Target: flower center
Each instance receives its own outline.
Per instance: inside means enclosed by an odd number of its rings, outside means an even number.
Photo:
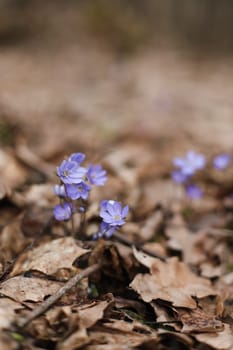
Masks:
[[[66,171],[63,171],[63,175],[64,177],[68,177],[69,173],[68,170],[64,170]]]
[[[119,219],[120,221],[120,215],[115,215],[114,218],[114,220],[118,221]]]

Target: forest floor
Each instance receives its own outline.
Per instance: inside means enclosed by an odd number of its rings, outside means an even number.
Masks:
[[[171,50],[143,50],[131,56],[121,57],[90,42],[81,41],[78,45],[70,42],[61,46],[45,44],[40,46],[36,44],[1,47],[0,56],[0,143],[0,245],[1,249],[0,268],[0,350],[22,349],[91,350],[151,349],[198,350],[231,350],[233,346],[232,326],[233,322],[233,199],[233,171],[232,164],[224,171],[215,170],[211,161],[216,154],[226,152],[233,156],[233,66],[230,57],[207,58],[203,55],[182,53]],[[54,221],[52,209],[58,203],[51,186],[57,182],[56,168],[64,158],[75,152],[83,152],[91,163],[101,163],[109,178],[105,186],[91,191],[89,209],[86,215],[85,232],[87,239],[73,239],[70,227]],[[203,188],[204,196],[196,200],[187,199],[183,187],[172,182],[173,157],[184,156],[189,149],[206,155],[207,165],[194,179]],[[126,224],[108,240],[91,241],[91,235],[99,230],[99,202],[104,199],[119,200],[130,208]],[[44,304],[50,295],[54,296],[71,279],[89,266],[94,266],[93,271],[41,313],[35,316],[32,312]],[[80,216],[77,212],[74,216],[75,231],[79,232]]]

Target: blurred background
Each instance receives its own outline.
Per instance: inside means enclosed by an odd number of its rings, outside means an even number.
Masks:
[[[1,0],[0,5],[0,141],[3,146],[25,142],[36,153],[45,159],[50,160],[62,153],[72,150],[84,150],[95,151],[116,145],[125,140],[147,141],[156,149],[165,150],[170,154],[176,150],[194,147],[204,147],[214,151],[232,150],[233,116],[233,0],[117,0],[49,0],[45,1],[33,0]]]

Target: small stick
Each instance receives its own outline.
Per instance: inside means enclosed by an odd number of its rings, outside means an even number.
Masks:
[[[23,319],[18,321],[18,327],[22,329],[26,327],[30,322],[44,313],[72,288],[78,284],[83,278],[87,277],[94,272],[99,269],[101,265],[99,264],[95,264],[85,269],[81,272],[77,274],[68,281],[66,282],[64,286],[59,289],[55,294],[51,296],[47,299],[39,306],[32,311],[27,317]]]
[[[122,235],[118,233],[114,233],[113,237],[117,239],[120,242],[127,245],[128,246],[134,246],[139,250],[140,250],[146,254],[147,254],[153,257],[160,259],[162,261],[166,261],[165,257],[162,256],[153,252],[152,250],[145,248],[144,248],[139,244],[133,242],[128,239]]]

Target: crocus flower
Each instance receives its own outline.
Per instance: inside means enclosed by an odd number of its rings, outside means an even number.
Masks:
[[[65,202],[63,205],[56,205],[53,212],[54,216],[57,219],[55,220],[62,221],[69,220],[71,216],[73,211],[71,206],[70,204]]]
[[[198,199],[202,197],[203,196],[203,192],[201,188],[198,186],[194,184],[189,184],[191,185],[187,185],[185,189],[187,197],[189,197],[191,199]]]
[[[223,153],[218,155],[214,158],[213,163],[215,168],[219,170],[222,170],[228,167],[231,161],[231,159],[230,155],[226,153]]]
[[[105,183],[107,179],[106,172],[102,167],[101,165],[97,165],[95,166],[91,164],[90,164],[87,171],[87,178],[90,183],[97,186],[103,186]]]
[[[173,160],[173,164],[180,169],[181,172],[185,175],[189,176],[193,175],[196,171],[204,168],[206,163],[205,156],[201,154],[197,154],[196,152],[192,151],[188,151],[186,155],[186,157],[182,158],[181,157],[177,157]]]
[[[125,219],[127,215],[128,211],[128,206],[123,207],[122,209],[121,203],[113,200],[105,200],[101,202],[101,206],[100,217],[104,220],[102,221],[106,223],[110,226],[121,226],[125,223]]]
[[[80,167],[77,162],[64,160],[63,161],[59,167],[57,167],[57,174],[63,183],[68,184],[77,184],[83,181],[83,178],[87,171],[84,167]]]
[[[89,192],[91,189],[91,187],[84,182],[80,182],[79,184],[67,184],[66,187],[67,196],[71,199],[74,200],[81,198],[84,200],[87,200],[89,193]]]

